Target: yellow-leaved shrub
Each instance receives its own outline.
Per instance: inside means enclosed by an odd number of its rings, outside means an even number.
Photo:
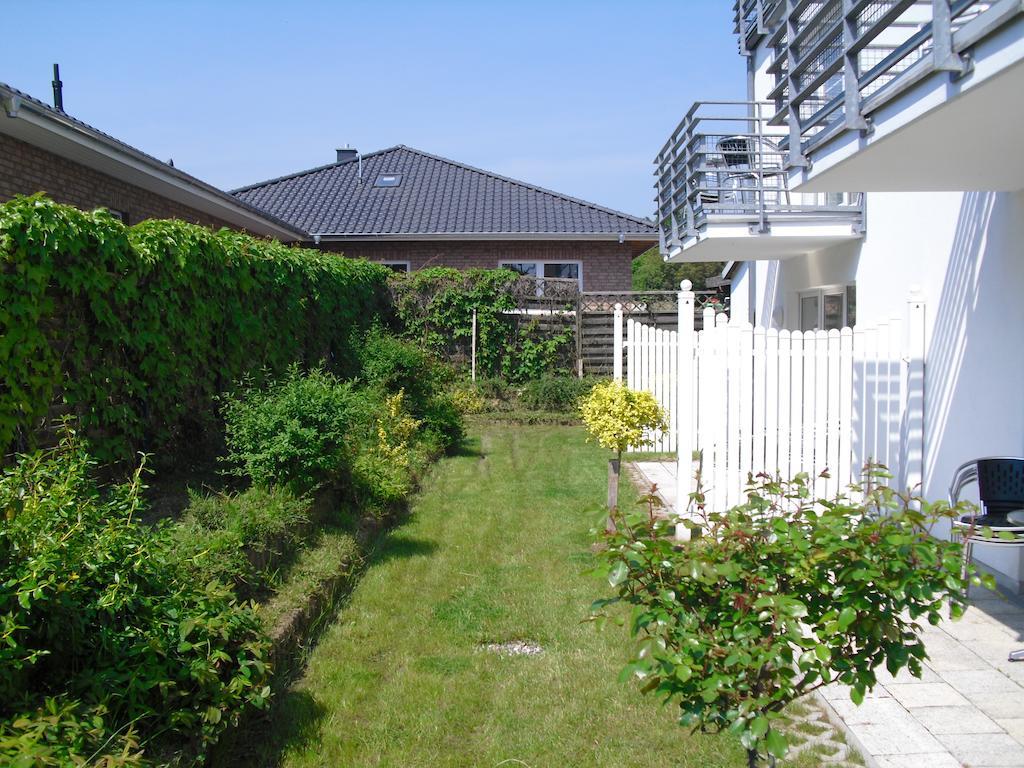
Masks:
[[[652,430],[667,430],[665,412],[649,392],[632,390],[620,382],[606,381],[595,385],[581,401],[580,409],[582,419],[592,438],[601,446],[621,454],[630,446],[648,445],[652,441],[644,435]]]

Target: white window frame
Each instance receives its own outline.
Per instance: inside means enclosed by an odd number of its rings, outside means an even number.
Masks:
[[[825,285],[799,291],[797,301],[797,329],[802,330],[804,326],[803,319],[803,298],[817,297],[817,318],[814,331],[824,329],[824,299],[826,295],[842,295],[842,310],[843,324],[839,327],[847,327],[849,318],[849,308],[848,303],[850,287],[856,288],[856,282]]]
[[[578,278],[579,290],[583,291],[583,264],[582,260],[574,259],[551,259],[545,260],[523,259],[505,259],[499,260],[498,267],[503,268],[515,264],[531,264],[535,265],[537,278],[544,279],[544,266],[548,264],[573,264],[577,266],[578,270]]]
[[[378,262],[381,264],[390,268],[399,266],[404,267],[404,271],[407,273],[411,272],[411,262],[408,260],[386,260]]]

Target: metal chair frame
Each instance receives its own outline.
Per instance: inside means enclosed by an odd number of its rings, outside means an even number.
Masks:
[[[985,525],[979,528],[976,523],[978,515],[973,514],[952,521],[950,536],[952,541],[962,541],[963,545],[962,576],[965,578],[973,556],[973,549],[976,544],[1003,547],[1024,547],[1024,526],[1012,525]],[[995,456],[975,459],[964,463],[955,471],[949,492],[949,503],[954,506],[959,500],[962,490],[971,483],[977,483],[979,478],[978,463],[985,461],[1008,461],[1019,462],[1024,466],[1024,458],[1009,456]],[[1008,658],[1010,662],[1024,661],[1024,649],[1011,651]],[[980,498],[983,516],[989,513],[985,498]],[[983,527],[991,529],[993,536],[979,535]],[[1014,534],[1012,539],[998,538],[1000,533]],[[1021,500],[1021,509],[1024,509],[1024,496]]]

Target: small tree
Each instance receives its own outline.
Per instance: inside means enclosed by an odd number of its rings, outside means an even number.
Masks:
[[[635,656],[622,673],[643,680],[643,690],[679,702],[680,724],[704,731],[728,731],[741,739],[752,768],[766,755],[771,763],[787,751],[786,739],[774,725],[789,702],[834,680],[851,687],[851,699],[858,705],[876,682],[875,669],[882,664],[893,674],[904,668],[919,678],[926,653],[916,621],[922,617],[936,625],[947,601],[954,619],[963,612],[967,585],[983,579],[961,573],[961,546],[929,535],[935,521],[964,514],[968,505],[930,504],[915,496],[901,495],[876,481],[888,477],[878,467],[869,468],[867,490],[852,485],[851,496],[813,502],[806,473],[787,482],[761,474],[748,489],[748,501],[725,512],[706,512],[701,490],[692,497],[707,534],[682,544],[672,536],[672,525],[654,514],[655,498],[646,499],[647,509],[616,517],[616,527],[604,534],[603,557],[609,583],[618,594],[593,605],[594,618],[602,618],[605,607],[622,601],[633,606],[631,634],[641,640]]]
[[[631,390],[619,381],[605,381],[595,385],[581,401],[581,415],[587,429],[599,445],[615,452],[615,458],[609,461],[607,506],[612,511],[617,507],[618,486],[622,453],[632,446],[650,445],[653,441],[647,436],[650,431],[667,429],[664,411],[649,392]],[[609,527],[615,522],[610,515]]]

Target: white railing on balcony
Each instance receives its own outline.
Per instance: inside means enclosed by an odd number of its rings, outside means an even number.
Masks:
[[[807,165],[806,153],[845,130],[868,130],[870,113],[934,71],[950,71],[955,77],[970,71],[970,60],[963,52],[1022,11],[1021,2],[982,0],[786,0],[779,12],[772,17],[767,42],[776,52],[769,72],[775,76],[775,87],[768,95],[775,105],[772,126],[787,126],[789,136],[783,143],[788,151],[787,165]]]
[[[753,234],[768,234],[773,222],[825,223],[830,222],[849,223],[858,230],[863,219],[862,195],[855,193],[802,194],[789,191],[782,143],[786,137],[785,130],[769,125],[772,108],[768,102],[695,102],[656,159],[658,216],[664,253],[688,239],[698,237],[712,223],[747,224]]]

